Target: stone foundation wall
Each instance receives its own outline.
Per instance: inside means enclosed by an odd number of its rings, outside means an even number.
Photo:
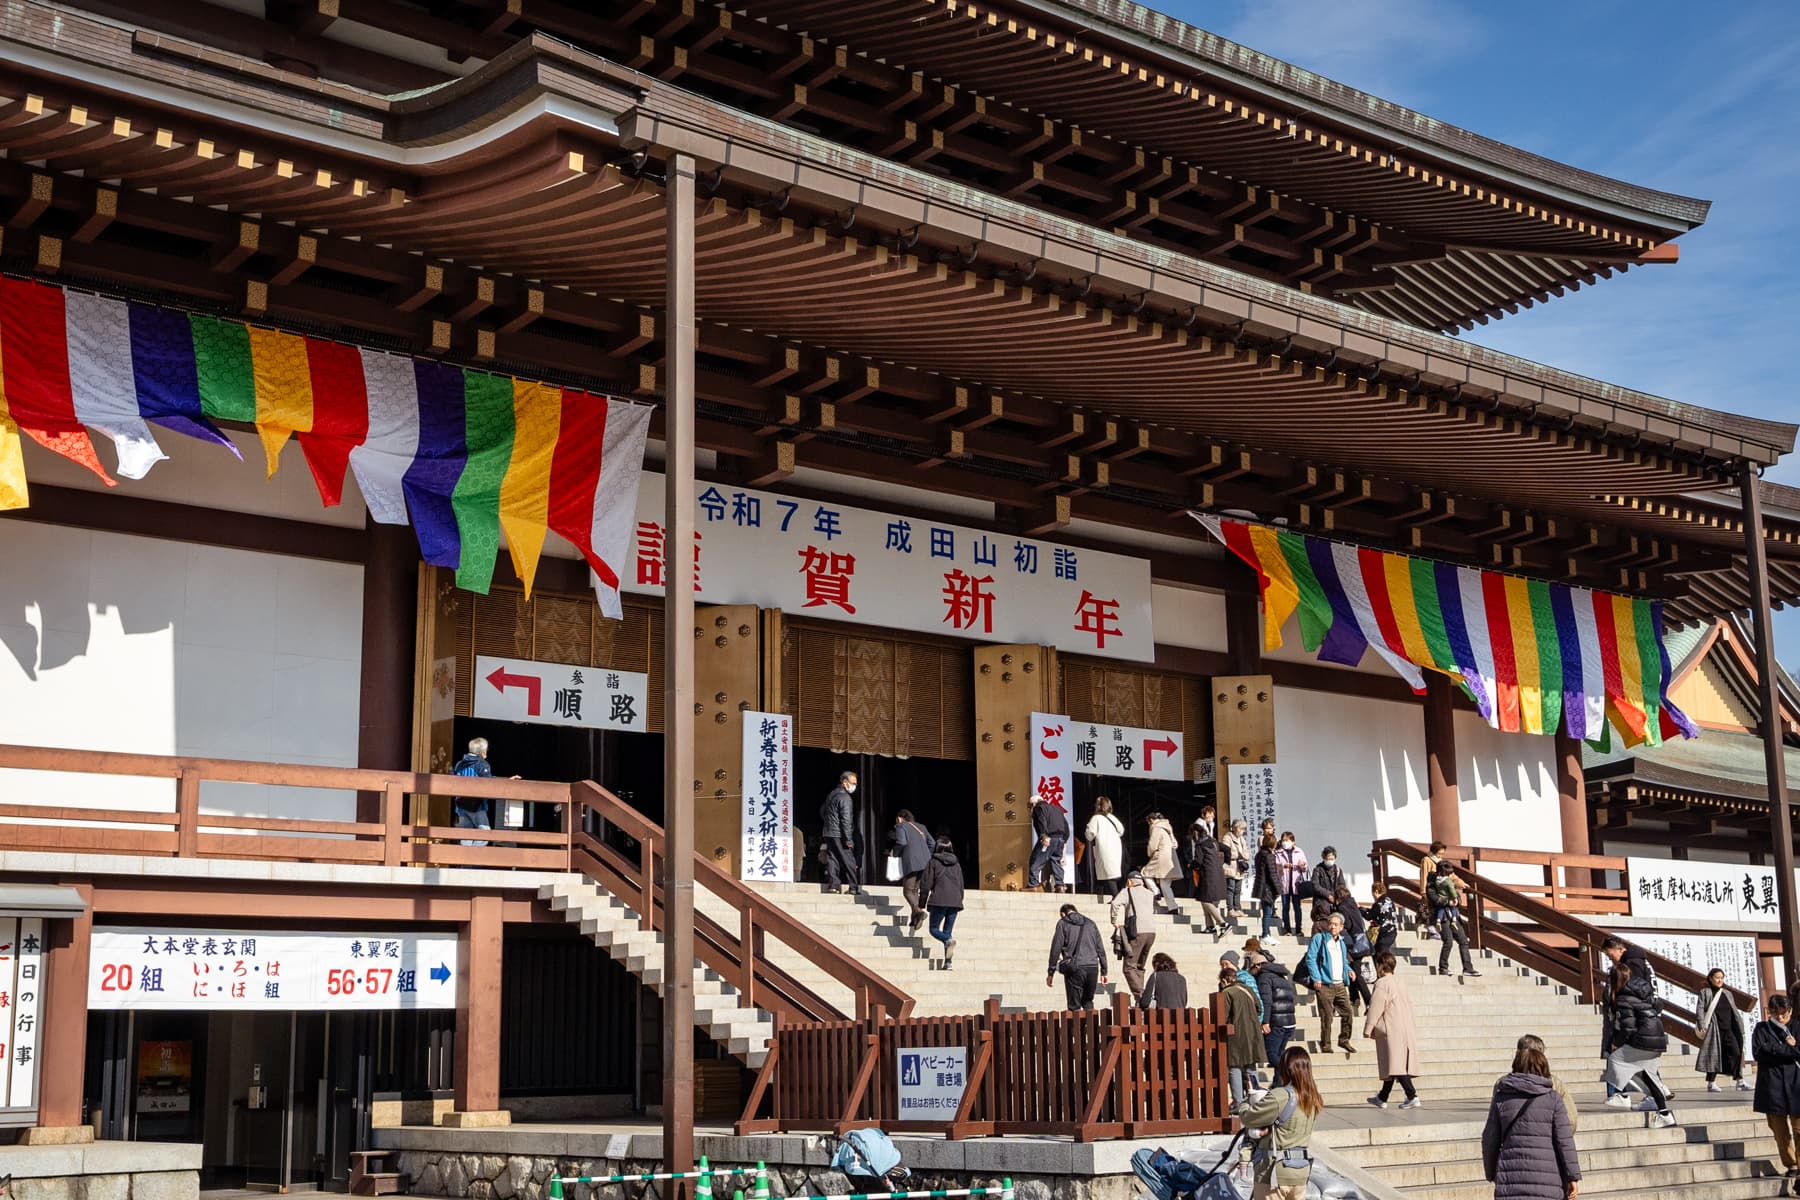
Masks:
[[[657,1172],[665,1169],[656,1161],[480,1154],[430,1150],[407,1150],[397,1154],[398,1169],[409,1176],[411,1193],[471,1200],[546,1200],[550,1176],[587,1176]],[[1130,1200],[1138,1188],[1132,1175],[1068,1176],[1023,1174],[1012,1176],[1017,1200]],[[856,1190],[843,1174],[823,1167],[769,1166],[769,1187],[774,1198],[846,1194]],[[578,1184],[565,1186],[566,1200],[648,1200],[664,1194],[659,1184],[629,1183],[602,1187]],[[999,1175],[915,1171],[907,1187],[918,1190],[997,1186],[1003,1181]],[[714,1177],[717,1200],[732,1200],[731,1191],[741,1187],[748,1196],[755,1184],[753,1177]]]
[[[24,1145],[0,1147],[0,1176],[12,1175],[9,1193],[12,1200],[198,1200],[201,1153],[200,1145],[155,1143],[92,1142],[60,1145]]]

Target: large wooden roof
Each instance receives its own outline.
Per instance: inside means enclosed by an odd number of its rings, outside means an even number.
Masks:
[[[14,208],[0,252],[6,265],[319,330],[651,395],[659,389],[664,213],[657,171],[670,152],[696,154],[710,194],[698,224],[702,439],[751,481],[773,481],[802,464],[990,499],[1023,529],[1051,530],[1075,517],[1187,535],[1189,508],[1237,508],[1304,527],[1488,565],[1669,597],[1678,618],[1748,601],[1734,535],[1709,498],[1743,462],[1769,463],[1793,447],[1793,427],[1684,405],[1562,373],[1113,234],[810,137],[545,39],[521,44],[466,80],[398,99],[302,78],[219,51],[23,3],[0,13],[0,38],[18,69],[0,81],[0,193]],[[1783,527],[1770,545],[1779,594],[1800,598],[1800,530]]]
[[[685,0],[469,0],[451,5],[412,0],[319,0],[281,5],[285,20],[260,22],[219,1],[83,0],[81,7],[384,93],[425,86],[540,31],[727,104],[992,193],[1428,329],[1465,329],[1644,263],[1674,262],[1673,238],[1704,220],[1707,204],[1595,176],[1443,124],[1133,5],[1104,0],[750,0],[728,6]]]

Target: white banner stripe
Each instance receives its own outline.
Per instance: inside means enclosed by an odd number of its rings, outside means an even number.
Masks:
[[[1585,740],[1598,739],[1605,720],[1605,679],[1592,592],[1586,589],[1570,588],[1570,594],[1582,661],[1582,685],[1584,696]]]
[[[619,401],[609,401],[600,472],[594,498],[591,543],[595,555],[612,569],[623,584],[631,535],[635,524],[640,475],[651,416],[650,408]],[[618,588],[604,586],[597,577],[593,582],[602,615],[616,620],[623,615]]]
[[[419,438],[418,392],[412,359],[365,348],[361,352],[368,403],[368,433],[363,444],[352,449],[348,460],[373,520],[383,524],[404,525],[409,521],[401,483],[416,455]]]
[[[1357,624],[1369,646],[1417,691],[1425,687],[1420,668],[1395,652],[1386,643],[1363,579],[1357,548],[1351,545],[1333,542],[1329,545],[1340,583],[1348,599]]]
[[[1495,663],[1486,613],[1481,571],[1458,566],[1457,575],[1459,599],[1476,670],[1490,703],[1490,713],[1486,719],[1491,727],[1498,728],[1500,719],[1500,702],[1495,671]]]
[[[65,315],[72,398],[77,419],[112,440],[118,453],[117,473],[129,479],[142,479],[154,464],[167,458],[138,410],[127,305],[122,301],[69,290],[65,294]]]

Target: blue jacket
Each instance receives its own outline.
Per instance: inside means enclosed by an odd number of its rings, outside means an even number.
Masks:
[[[1331,936],[1327,933],[1319,933],[1312,936],[1305,958],[1309,971],[1314,982],[1327,985],[1336,985],[1348,983],[1345,973],[1350,969],[1349,941],[1340,937],[1340,960],[1343,968],[1334,978],[1329,972],[1329,959],[1324,949]]]
[[[1264,1003],[1256,978],[1247,971],[1240,968],[1237,973],[1238,979],[1256,1000],[1259,1024],[1267,1022]]]

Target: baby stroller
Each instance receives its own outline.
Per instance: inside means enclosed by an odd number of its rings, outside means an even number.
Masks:
[[[1149,1191],[1154,1200],[1240,1200],[1242,1193],[1234,1184],[1226,1164],[1235,1161],[1246,1134],[1241,1130],[1209,1171],[1184,1156],[1177,1157],[1161,1149],[1140,1149],[1131,1157],[1132,1171]]]
[[[905,1191],[910,1180],[910,1171],[903,1166],[899,1152],[887,1135],[878,1128],[870,1127],[850,1131],[841,1136],[831,1135],[824,1138],[824,1146],[830,1157],[830,1165],[848,1177],[855,1192]]]

